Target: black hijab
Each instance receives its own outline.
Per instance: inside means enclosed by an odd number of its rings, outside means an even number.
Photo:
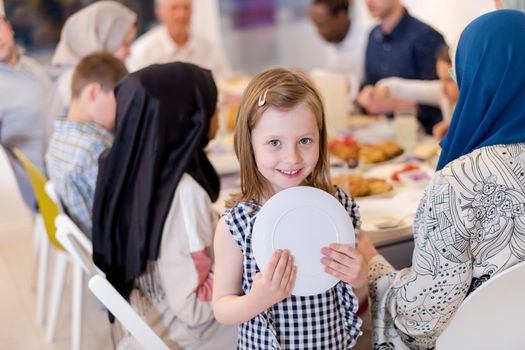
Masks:
[[[115,88],[117,105],[115,137],[113,147],[101,155],[93,208],[93,258],[96,265],[105,273],[107,278],[126,299],[133,288],[133,281],[144,272],[148,261],[155,261],[158,257],[164,224],[176,187],[184,172],[189,173],[208,193],[213,202],[217,199],[220,187],[218,176],[202,149],[207,145],[210,120],[215,111],[217,99],[217,90],[210,71],[191,64],[179,62],[150,66],[127,76]]]

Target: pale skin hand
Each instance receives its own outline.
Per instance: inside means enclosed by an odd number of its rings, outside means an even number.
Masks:
[[[375,88],[374,95],[375,99],[379,100],[383,100],[387,99],[391,97],[389,87],[385,85],[377,85]]]
[[[321,249],[321,253],[325,256],[321,259],[321,263],[325,266],[325,272],[352,286],[359,300],[361,300],[368,295],[367,286],[367,279],[368,267],[367,262],[359,250],[347,244],[340,244],[334,243]]]
[[[376,115],[379,114],[391,113],[398,108],[415,106],[415,101],[397,98],[391,96],[381,87],[377,88],[371,85],[366,85],[358,95],[356,99],[357,103],[366,110],[367,113]]]
[[[290,295],[295,280],[296,268],[293,264],[293,258],[287,250],[276,250],[266,268],[264,273],[258,272],[254,278],[250,293],[254,300],[258,300],[261,306],[264,310],[283,300]]]
[[[435,125],[434,126],[432,132],[433,136],[439,141],[443,139],[447,132],[450,124],[450,119],[445,119]]]
[[[258,273],[254,278],[251,290],[246,295],[242,295],[243,256],[239,248],[233,239],[223,219],[218,224],[214,242],[215,256],[215,266],[213,300],[213,308],[216,319],[221,323],[229,325],[238,325],[251,319],[265,310],[289,296],[294,284],[296,273],[296,268],[293,263],[293,259],[287,251],[275,251],[263,273]]]
[[[357,103],[361,106],[366,109],[366,107],[370,104],[373,99],[374,93],[374,86],[370,85],[366,85],[357,96],[356,99]]]

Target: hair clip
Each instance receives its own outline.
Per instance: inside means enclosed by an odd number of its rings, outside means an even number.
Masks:
[[[266,102],[267,95],[268,91],[268,89],[266,89],[263,95],[260,96],[258,101],[258,105],[259,107],[263,106]]]

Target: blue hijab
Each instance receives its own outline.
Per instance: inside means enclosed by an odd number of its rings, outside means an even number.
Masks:
[[[455,62],[456,75],[460,93],[450,127],[441,144],[442,152],[437,167],[438,171],[450,162],[479,148],[493,145],[525,142],[525,14],[514,10],[499,10],[484,15],[471,22],[462,33],[457,48]]]

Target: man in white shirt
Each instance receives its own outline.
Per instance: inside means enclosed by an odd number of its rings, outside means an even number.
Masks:
[[[231,69],[221,48],[217,47],[204,37],[191,33],[189,29],[192,15],[192,0],[156,0],[156,15],[161,24],[151,29],[136,40],[131,49],[131,54],[126,63],[130,71],[134,71],[156,63],[165,63],[177,61],[192,63],[211,70],[216,80],[222,80],[231,76]]]
[[[368,35],[373,22],[368,12],[364,9],[364,5],[361,0],[354,0],[350,4],[348,0],[314,0],[310,6],[310,18],[315,25],[320,36],[329,44],[327,52],[327,68],[332,71],[342,73],[348,77],[349,85],[349,97],[354,100],[359,90],[364,73],[364,60]],[[361,6],[364,10],[359,12]]]

